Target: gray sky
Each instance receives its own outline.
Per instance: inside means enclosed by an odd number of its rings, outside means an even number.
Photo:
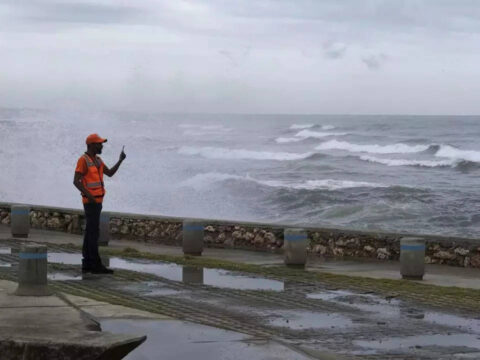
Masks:
[[[173,112],[294,113],[339,113],[450,114],[480,114],[480,2],[473,0],[431,0],[427,1],[369,0],[82,0],[0,0],[0,107],[22,106],[47,108],[66,107]]]

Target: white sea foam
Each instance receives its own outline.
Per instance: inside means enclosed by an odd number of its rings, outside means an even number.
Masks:
[[[311,128],[315,126],[315,124],[294,124],[290,126],[290,129],[295,130],[302,129],[306,129]]]
[[[278,143],[283,143],[298,142],[304,140],[304,138],[291,138],[293,137],[288,138],[282,137],[280,137],[274,140]]]
[[[303,130],[294,135],[297,137],[304,138],[322,138],[330,136],[342,136],[347,134],[348,133],[338,132],[322,132],[307,130]]]
[[[323,130],[331,130],[335,128],[335,126],[331,125],[322,125],[321,128]]]
[[[435,167],[441,167],[452,166],[457,165],[458,161],[454,159],[446,160],[420,160],[396,159],[380,158],[373,156],[369,156],[365,155],[359,157],[361,160],[378,163],[389,166],[413,166],[430,167],[434,168]]]
[[[389,185],[367,182],[332,179],[310,180],[299,182],[292,182],[276,180],[261,180],[255,179],[249,176],[242,176],[231,174],[212,172],[208,173],[198,174],[191,178],[181,183],[180,185],[190,187],[197,189],[203,189],[208,188],[212,183],[221,182],[229,180],[236,180],[252,182],[270,187],[303,190],[336,190],[349,188],[368,187],[389,187]]]
[[[294,124],[290,126],[290,129],[294,130],[298,130],[307,129],[317,126],[314,124]],[[321,128],[323,130],[331,130],[335,128],[335,126],[331,125],[322,125]]]
[[[368,144],[353,144],[348,142],[340,141],[334,139],[329,141],[328,141],[321,144],[316,147],[317,150],[343,150],[356,153],[361,152],[378,154],[401,153],[412,153],[421,152],[426,150],[430,147],[427,145],[409,145],[400,143],[388,145]]]
[[[278,143],[286,143],[297,142],[305,140],[309,138],[322,138],[330,136],[342,136],[347,134],[348,133],[336,132],[320,132],[316,131],[308,130],[305,129],[300,131],[294,135],[296,137],[280,137],[274,140]]]
[[[350,188],[365,187],[388,187],[388,185],[377,183],[344,180],[328,179],[322,179],[320,180],[308,180],[303,182],[297,183],[291,183],[274,180],[270,181],[257,181],[260,183],[267,186],[287,188],[293,189],[314,190],[318,189],[321,190],[334,190]]]
[[[456,160],[465,160],[473,162],[480,162],[480,152],[472,150],[461,150],[456,148],[449,145],[441,145],[439,149],[435,154],[436,157],[441,157]]]
[[[233,149],[213,147],[203,147],[199,148],[193,147],[181,147],[178,153],[185,155],[198,155],[206,158],[215,159],[240,159],[263,160],[268,160],[287,161],[304,159],[312,155],[312,153],[298,153],[278,152],[256,151],[241,149]]]

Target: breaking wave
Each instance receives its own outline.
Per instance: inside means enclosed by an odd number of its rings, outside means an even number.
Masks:
[[[316,147],[317,150],[343,150],[356,153],[360,152],[369,153],[379,154],[400,153],[412,153],[421,152],[426,150],[430,147],[427,145],[409,145],[400,143],[388,145],[368,144],[353,144],[348,142],[340,141],[334,139],[329,141],[328,141],[321,144]]]
[[[197,155],[211,159],[230,159],[238,160],[242,159],[259,160],[265,160],[288,161],[305,159],[312,155],[312,153],[298,153],[278,152],[256,151],[241,149],[233,149],[213,147],[204,147],[200,148],[192,147],[181,147],[178,152],[183,155]]]
[[[290,126],[290,129],[294,130],[298,130],[314,128],[320,127],[322,130],[331,130],[335,128],[335,126],[331,125],[325,125],[307,124],[294,124]]]
[[[278,143],[284,143],[297,142],[305,140],[311,138],[317,139],[332,136],[340,136],[347,135],[347,133],[339,132],[323,132],[315,131],[304,129],[295,134],[294,137],[280,137],[274,140]]]
[[[435,157],[441,157],[450,159],[455,160],[462,160],[480,163],[480,152],[472,150],[462,150],[449,145],[441,145],[435,153]]]
[[[366,161],[383,164],[389,166],[409,166],[432,167],[430,168],[439,167],[447,167],[447,166],[451,167],[455,166],[458,162],[457,160],[418,160],[412,159],[414,160],[404,159],[396,159],[380,158],[373,156],[368,156],[366,155],[358,157],[362,160]]]
[[[372,187],[379,188],[390,187],[390,185],[376,183],[344,180],[330,179],[312,180],[308,180],[300,182],[291,182],[276,180],[261,180],[255,179],[249,176],[243,176],[221,173],[211,172],[196,175],[193,177],[181,183],[180,185],[199,189],[208,188],[212,183],[234,180],[251,182],[265,186],[275,188],[283,188],[295,190],[331,190],[329,191],[351,188]]]

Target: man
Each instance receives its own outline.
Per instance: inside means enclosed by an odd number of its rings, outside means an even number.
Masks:
[[[126,156],[122,148],[118,162],[110,169],[106,166],[98,155],[102,153],[103,145],[108,140],[102,138],[97,134],[91,134],[86,138],[87,150],[78,160],[74,176],[74,186],[81,192],[86,221],[86,226],[83,244],[82,273],[107,274],[112,274],[114,271],[106,267],[102,263],[99,254],[98,247],[99,229],[103,198],[105,194],[103,178],[103,174],[112,177],[117,171]]]

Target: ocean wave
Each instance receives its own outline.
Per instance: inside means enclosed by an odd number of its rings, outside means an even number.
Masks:
[[[291,182],[276,180],[259,180],[248,176],[242,176],[231,174],[211,172],[209,173],[198,174],[191,178],[186,180],[179,185],[198,189],[207,188],[213,183],[231,180],[235,180],[255,183],[261,185],[274,188],[283,188],[295,190],[330,190],[330,191],[350,188],[373,187],[380,188],[391,187],[385,184],[357,181],[331,179],[309,180],[301,182]]]
[[[287,138],[283,137],[280,137],[275,139],[275,141],[278,143],[285,143],[298,142],[304,140],[304,138],[291,138],[293,137]]]
[[[452,167],[458,164],[458,160],[420,160],[396,159],[380,158],[372,156],[365,156],[367,155],[358,157],[362,160],[366,161],[383,164],[389,166],[409,166],[432,167],[430,168],[439,167]]]
[[[204,147],[200,148],[190,147],[181,147],[178,152],[184,155],[197,155],[211,159],[224,159],[231,160],[233,159],[238,160],[242,159],[259,160],[265,160],[288,161],[305,159],[312,155],[312,153],[299,153],[277,152],[255,151],[243,149],[234,149],[211,147]]]
[[[305,129],[300,131],[293,136],[295,137],[281,137],[274,139],[278,143],[286,143],[297,142],[312,138],[316,139],[331,136],[340,136],[347,135],[347,133],[337,132],[323,132],[308,130]]]
[[[306,129],[311,128],[315,126],[315,124],[292,124],[290,127],[290,129],[295,130],[302,129]]]
[[[340,136],[347,135],[347,133],[339,132],[322,132],[307,130],[303,130],[294,135],[297,137],[304,138],[321,138],[331,136]]]
[[[322,129],[323,130],[330,130],[335,129],[335,126],[331,125],[326,125],[308,124],[294,124],[290,126],[291,131],[292,130],[301,130],[305,129],[316,128],[318,127]]]
[[[441,145],[438,149],[435,154],[436,157],[441,157],[456,160],[463,160],[480,163],[480,152],[472,150],[462,150],[449,145]]]
[[[328,141],[321,144],[316,147],[317,150],[343,150],[351,152],[362,152],[378,154],[401,153],[412,153],[421,152],[426,150],[430,147],[427,145],[409,145],[400,143],[388,145],[368,144],[353,144],[348,142],[340,141],[334,139],[329,141]]]

